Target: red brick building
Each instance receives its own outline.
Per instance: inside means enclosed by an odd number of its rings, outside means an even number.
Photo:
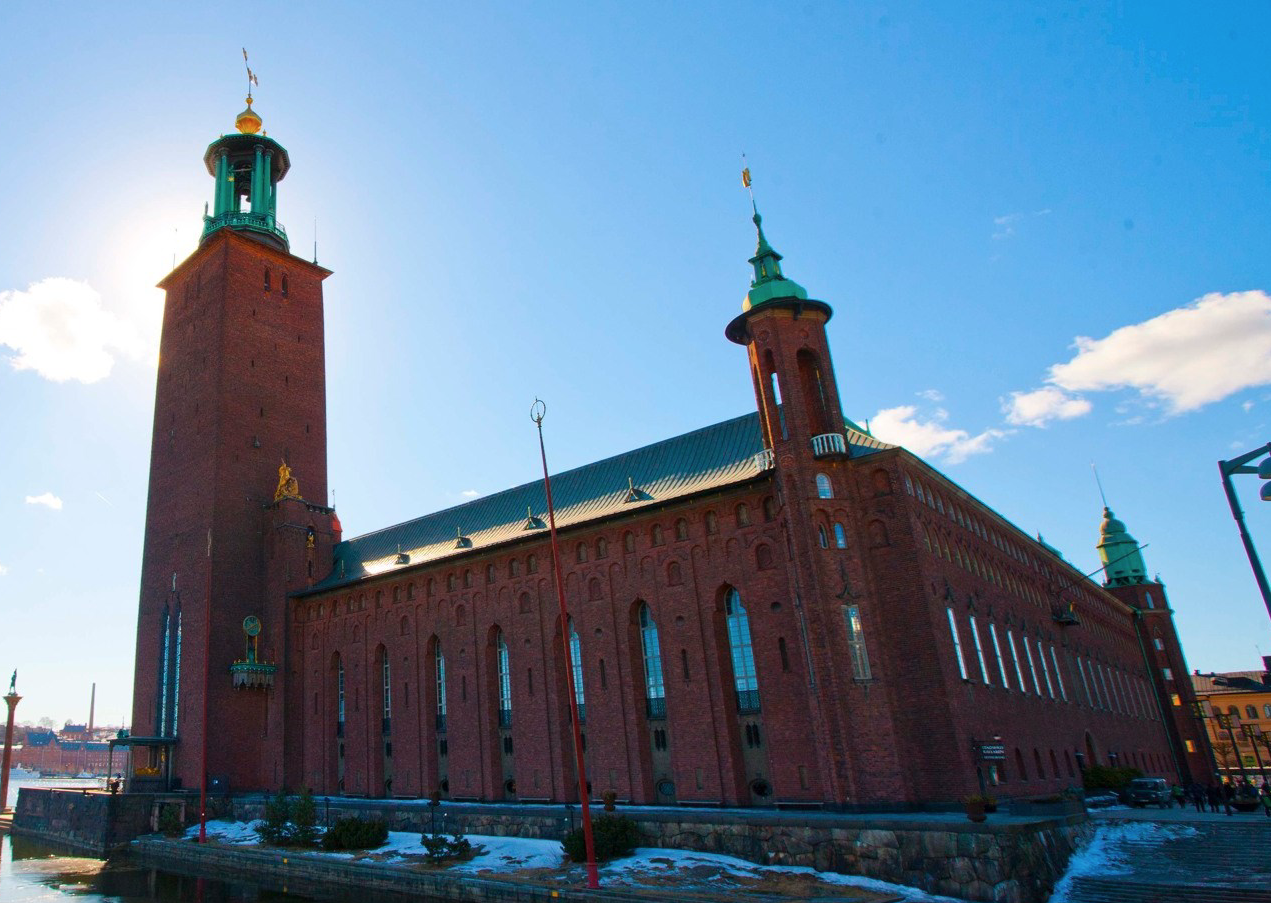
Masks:
[[[1121,763],[1171,777],[1188,767],[1174,748],[1179,729],[1137,625],[1148,618],[1181,658],[1167,607],[1144,605],[1144,583],[1104,589],[906,450],[881,442],[843,417],[826,335],[831,308],[785,277],[759,222],[750,293],[725,336],[746,349],[757,411],[553,477],[570,622],[561,624],[553,587],[544,490],[535,482],[346,541],[326,500],[322,284],[329,271],[291,255],[276,213],[277,184],[290,166],[286,150],[262,134],[249,104],[235,133],[212,143],[204,160],[217,185],[200,248],[167,277],[138,636],[134,733],[164,743],[151,749],[187,787],[198,783],[205,676],[209,721],[208,771],[238,790],[307,786],[326,793],[565,801],[577,797],[563,651],[569,637],[592,791],[647,804],[900,806],[953,800],[975,790],[981,775],[1003,795],[1036,795],[1076,783],[1084,765]]]

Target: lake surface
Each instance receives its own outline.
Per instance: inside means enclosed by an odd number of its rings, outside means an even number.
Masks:
[[[107,861],[69,854],[41,842],[0,834],[0,901],[6,903],[146,903],[312,903],[313,898],[284,893],[246,883],[197,878],[164,872],[132,863],[125,858]],[[96,781],[65,779],[14,782],[10,789],[10,801],[15,804],[18,787],[72,787],[97,786]]]

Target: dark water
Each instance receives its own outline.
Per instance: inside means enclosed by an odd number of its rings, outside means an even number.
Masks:
[[[246,883],[197,878],[164,872],[132,863],[125,859],[106,861],[62,853],[42,843],[0,834],[0,901],[6,903],[173,903],[309,903],[313,898],[287,894]]]

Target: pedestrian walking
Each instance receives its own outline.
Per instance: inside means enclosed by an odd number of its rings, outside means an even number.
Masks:
[[[1220,793],[1218,789],[1215,785],[1211,784],[1206,789],[1206,797],[1209,807],[1211,813],[1218,813],[1218,806],[1220,799]]]
[[[1232,783],[1227,782],[1222,785],[1221,792],[1222,799],[1225,809],[1225,814],[1229,816],[1233,815],[1232,801],[1235,795],[1235,788]]]
[[[1204,813],[1205,797],[1204,791],[1198,783],[1194,782],[1189,786],[1189,795],[1197,812]]]

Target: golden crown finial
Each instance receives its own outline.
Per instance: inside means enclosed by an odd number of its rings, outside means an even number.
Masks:
[[[248,85],[248,94],[246,98],[247,108],[236,117],[236,127],[242,134],[255,134],[260,131],[263,124],[261,117],[252,109],[252,99],[251,89],[253,85],[258,85],[258,80],[248,64],[248,52],[243,48],[243,56],[247,73]]]

